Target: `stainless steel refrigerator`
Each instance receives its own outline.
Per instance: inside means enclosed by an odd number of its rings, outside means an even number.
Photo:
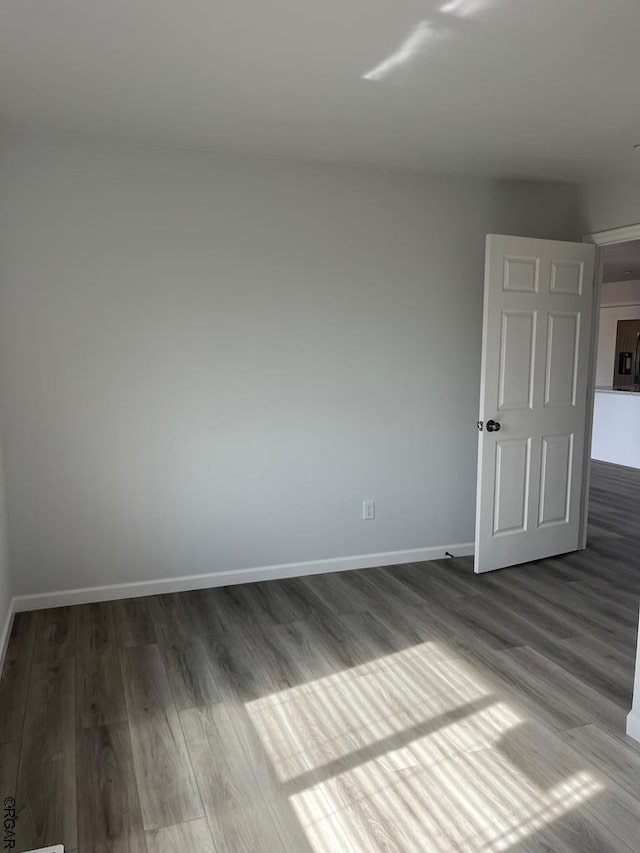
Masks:
[[[635,391],[640,391],[640,319],[618,321],[617,329],[616,350],[614,367],[613,388],[618,390]]]

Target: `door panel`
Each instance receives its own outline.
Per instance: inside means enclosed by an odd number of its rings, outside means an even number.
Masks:
[[[500,364],[499,371],[499,394],[498,409],[530,408],[532,401],[533,368],[535,356],[535,340],[536,312],[502,311]]]
[[[537,292],[538,288],[539,274],[539,259],[535,257],[504,256],[503,290],[506,292],[519,292],[532,293]]]
[[[583,292],[584,270],[584,261],[563,261],[553,260],[551,264],[551,277],[550,292],[556,294],[564,294],[581,296]]]
[[[545,406],[576,406],[576,396],[577,364],[580,336],[580,325],[581,317],[579,313],[549,313],[548,319],[547,342],[547,360],[545,390]]]
[[[540,497],[538,522],[540,526],[562,523],[567,523],[570,515],[572,454],[573,448],[573,433],[568,435],[542,436],[542,451]]]
[[[487,238],[481,383],[480,422],[498,421],[500,430],[479,432],[478,485],[475,570],[479,572],[539,559],[578,549],[589,364],[589,340],[584,331],[591,328],[595,246],[492,235]]]
[[[530,439],[511,439],[504,441],[499,441],[496,446],[495,502],[494,519],[494,535],[502,535],[526,529],[527,521],[527,506],[529,490],[530,458]]]

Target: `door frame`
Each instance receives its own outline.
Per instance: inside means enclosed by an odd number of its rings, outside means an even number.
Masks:
[[[581,522],[579,534],[580,547],[584,549],[587,543],[591,461],[592,435],[595,399],[597,358],[601,295],[603,280],[603,257],[602,250],[605,246],[640,240],[640,223],[585,235],[582,242],[595,244],[596,250],[594,277],[592,323],[591,334],[589,383],[587,391],[586,426],[583,467],[583,481],[581,500]]]

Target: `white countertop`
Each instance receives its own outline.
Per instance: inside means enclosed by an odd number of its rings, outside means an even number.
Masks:
[[[619,395],[630,397],[640,397],[640,392],[629,391],[625,391],[614,389],[610,387],[597,386],[595,390],[598,393],[614,394]]]

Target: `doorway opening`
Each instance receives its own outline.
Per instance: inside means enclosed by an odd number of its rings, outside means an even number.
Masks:
[[[598,461],[640,469],[640,239],[606,246],[601,251],[601,281],[599,289],[598,327],[591,458]]]
[[[590,436],[584,465],[585,473],[582,513],[582,548],[586,547],[590,528],[590,542],[599,529],[603,536],[612,533],[611,512],[619,519],[622,514],[627,520],[620,531],[618,523],[614,525],[616,532],[640,538],[640,527],[633,509],[640,494],[640,447],[636,452],[640,423],[640,338],[636,337],[640,329],[640,277],[640,224],[586,235],[584,242],[595,244],[597,253],[594,289],[594,303],[592,341],[592,393],[589,401],[587,430]],[[606,502],[608,509],[603,514],[597,510],[598,491],[602,492],[603,484],[598,482],[604,477],[606,484]],[[635,321],[632,325],[625,325],[626,320]]]
[[[616,561],[617,582],[632,596],[636,594],[635,570],[640,542],[640,522],[637,515],[637,507],[640,500],[640,405],[640,225],[593,234],[584,241],[597,244],[598,250],[594,296],[595,305],[593,336],[593,381],[591,439],[590,452],[585,460],[586,473],[583,514],[583,547],[587,545],[594,553]],[[626,734],[640,741],[640,725],[638,716],[640,661],[640,646],[638,646],[633,706],[627,717]]]

